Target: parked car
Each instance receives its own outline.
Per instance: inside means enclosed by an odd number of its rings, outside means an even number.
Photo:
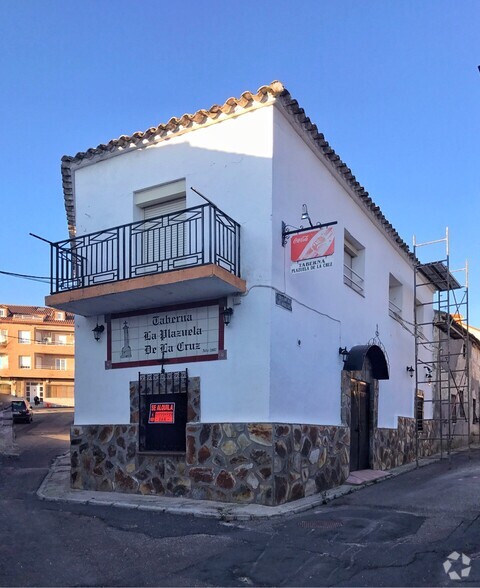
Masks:
[[[31,406],[24,400],[12,400],[12,406],[13,422],[24,422],[31,423],[33,419],[33,412]]]

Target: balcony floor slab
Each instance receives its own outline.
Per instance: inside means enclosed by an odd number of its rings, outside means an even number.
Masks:
[[[83,316],[91,316],[172,305],[203,300],[211,300],[246,292],[246,281],[216,265],[210,264],[203,266],[183,269],[161,274],[153,274],[126,280],[101,284],[54,294],[45,298],[46,305]]]

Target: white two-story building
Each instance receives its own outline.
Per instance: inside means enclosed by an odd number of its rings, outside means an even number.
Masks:
[[[170,495],[275,505],[341,484],[353,470],[388,468],[412,460],[415,454],[415,382],[409,369],[415,362],[413,306],[431,301],[432,288],[422,289],[422,300],[414,300],[414,259],[406,244],[283,85],[275,82],[223,103],[116,140],[62,160],[63,183],[70,238],[52,246],[53,263],[52,292],[47,304],[76,314],[75,424],[72,429],[72,485],[81,488]],[[427,405],[422,429],[421,452],[428,455],[434,446]],[[427,322],[432,308],[420,306]]]

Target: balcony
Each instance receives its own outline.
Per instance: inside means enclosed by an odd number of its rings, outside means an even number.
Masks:
[[[230,294],[245,292],[247,284],[240,277],[240,225],[213,205],[206,204],[181,211],[104,230],[52,244],[51,249],[51,295],[46,298],[47,305],[85,316],[90,316],[180,303],[222,298]]]

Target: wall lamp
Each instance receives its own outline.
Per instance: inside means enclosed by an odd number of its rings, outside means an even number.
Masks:
[[[290,236],[296,234],[311,230],[312,229],[318,229],[326,227],[337,224],[337,221],[326,223],[323,224],[319,222],[314,225],[311,220],[308,210],[307,205],[303,203],[302,208],[301,220],[308,220],[309,226],[304,228],[301,224],[300,228],[288,225],[282,220],[282,246],[285,246]]]
[[[94,335],[94,339],[98,342],[100,339],[101,334],[103,333],[105,328],[104,325],[100,325],[99,326],[98,321],[94,329],[92,329],[92,331]]]
[[[309,212],[308,214],[308,209],[306,204],[303,204],[302,207],[302,212],[301,219],[304,220],[308,220],[310,227],[313,227],[313,224],[310,217]]]
[[[342,348],[343,347],[339,347],[339,354],[342,355],[342,359],[344,363],[347,361],[349,354],[349,352],[346,347]]]
[[[232,315],[233,315],[233,309],[230,307],[226,307],[228,308],[224,308],[222,312],[223,316],[224,325],[228,326],[230,324]]]
[[[408,366],[407,365],[406,370],[412,379],[415,371],[413,367],[414,366]]]

